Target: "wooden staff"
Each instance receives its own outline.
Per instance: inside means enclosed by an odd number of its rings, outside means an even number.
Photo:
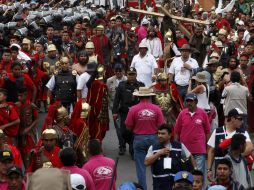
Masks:
[[[133,8],[130,8],[130,11],[133,12],[149,15],[154,16],[160,17],[164,17],[166,15],[175,20],[183,21],[186,22],[190,22],[204,25],[208,25],[212,24],[208,21],[197,20],[188,18],[181,17],[173,15],[170,13],[163,7],[162,6],[157,4],[156,6],[162,10],[164,12],[162,13],[151,12],[147,11]]]
[[[129,9],[131,10],[129,11],[143,14],[159,17],[164,17],[165,15],[161,13],[151,12],[143,10],[132,8]],[[178,27],[181,32],[188,38],[192,37],[191,36],[191,33],[180,23],[178,23]],[[176,22],[177,21],[173,20],[174,24],[176,24]],[[180,18],[182,18],[181,16]]]

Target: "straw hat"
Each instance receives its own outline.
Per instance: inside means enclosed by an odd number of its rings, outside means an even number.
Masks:
[[[207,82],[207,80],[205,74],[201,72],[199,72],[194,76],[191,78],[194,79],[198,82],[204,83],[202,82]]]
[[[192,51],[190,45],[188,44],[184,44],[180,49],[179,47],[179,51],[188,50],[188,51]]]
[[[145,87],[139,87],[139,90],[134,92],[133,93],[134,96],[144,96],[142,97],[147,96],[155,96],[156,95],[151,88]]]
[[[47,50],[48,52],[52,51],[56,51],[57,50],[55,45],[54,44],[50,44],[50,46],[49,44]]]

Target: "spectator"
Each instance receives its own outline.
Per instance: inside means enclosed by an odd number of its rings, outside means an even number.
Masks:
[[[72,190],[87,190],[86,186],[86,182],[84,178],[79,174],[71,174],[71,176],[70,177]]]
[[[164,124],[159,127],[158,132],[158,142],[150,146],[149,148],[144,162],[146,166],[151,166],[152,170],[153,182],[153,190],[170,189],[172,188],[174,181],[173,177],[178,170],[185,169],[183,166],[182,160],[186,160],[186,158],[191,160],[192,165],[196,167],[196,163],[193,157],[186,147],[181,143],[174,141],[170,141],[172,133],[171,128],[166,124]],[[165,166],[165,161],[171,159],[171,163],[167,166]]]
[[[145,190],[147,189],[146,182],[146,168],[144,164],[146,154],[148,150],[151,145],[157,142],[156,135],[159,126],[165,123],[164,117],[161,109],[157,106],[151,103],[150,97],[155,95],[152,90],[146,87],[140,87],[139,90],[133,93],[134,96],[138,96],[140,100],[140,103],[134,106],[129,110],[125,123],[127,128],[134,133],[134,140],[133,144],[134,152],[134,158],[136,167],[137,175],[139,182]]]
[[[204,185],[204,177],[202,172],[198,170],[194,170],[192,173],[193,177],[193,190],[202,190]]]
[[[206,143],[210,134],[210,125],[207,114],[206,113],[203,109],[197,107],[198,100],[196,95],[192,93],[191,93],[187,95],[185,99],[187,106],[179,115],[176,122],[175,129],[175,139],[179,141],[184,144],[194,157],[196,161],[197,165],[197,169],[203,172],[204,174],[205,170],[206,145]]]
[[[243,125],[244,129],[247,129],[247,101],[249,97],[249,91],[247,87],[241,85],[240,83],[241,77],[239,72],[235,71],[233,72],[232,72],[230,76],[230,80],[232,83],[225,87],[222,94],[222,98],[225,98],[224,107],[224,115],[227,116],[230,110],[234,108],[238,108],[242,111]]]
[[[219,160],[217,165],[215,169],[216,169],[216,175],[215,177],[216,181],[214,181],[211,185],[211,186],[216,185],[221,185],[225,187],[226,189],[239,190],[244,190],[244,187],[238,182],[233,180],[231,176],[232,172],[232,164],[229,159],[224,158],[224,159]],[[207,187],[210,188],[210,186]]]
[[[224,157],[227,158],[231,161],[233,167],[232,170],[233,171],[232,176],[233,179],[236,180],[242,185],[246,188],[251,187],[251,178],[248,167],[247,166],[247,162],[243,156],[242,157],[242,153],[244,153],[246,145],[246,137],[242,134],[236,134],[232,136],[229,153]]]
[[[131,65],[131,67],[135,68],[137,71],[137,80],[144,83],[146,87],[150,87],[152,84],[152,79],[154,75],[155,74],[156,74],[158,66],[155,59],[152,54],[148,53],[148,47],[147,43],[143,42],[142,41],[139,45],[139,54],[135,55],[133,58]]]
[[[217,162],[221,159],[226,155],[226,151],[225,150],[223,151],[219,146],[220,142],[221,142],[225,139],[233,138],[232,137],[234,134],[239,133],[243,134],[246,138],[246,147],[244,152],[243,155],[248,155],[251,153],[253,146],[249,136],[249,133],[242,128],[240,128],[241,124],[242,117],[241,116],[242,111],[238,108],[233,108],[235,109],[230,110],[228,114],[225,126],[220,127],[215,130],[214,130],[207,143],[208,144],[208,148],[207,175],[209,181],[212,181],[212,166],[214,159],[215,161],[215,166],[217,166]]]
[[[84,169],[78,168],[75,164],[77,160],[77,155],[75,151],[71,148],[64,148],[60,153],[60,159],[63,165],[64,166],[60,169],[70,171],[71,174],[79,174],[84,178],[86,186],[86,190],[95,190],[95,186],[92,178],[90,174]]]
[[[197,61],[194,59],[190,57],[191,50],[190,45],[186,44],[185,44],[179,49],[181,52],[181,57],[178,57],[173,60],[168,71],[169,73],[169,82],[173,81],[173,77],[174,79],[175,84],[176,82],[177,88],[182,98],[184,99],[187,92],[189,81],[191,77],[192,68],[193,69],[195,69],[199,67]]]
[[[186,171],[180,171],[176,173],[174,177],[174,185],[173,190],[177,188],[181,188],[179,187],[186,188],[184,187],[192,189],[193,181],[193,175],[190,173]]]
[[[88,145],[88,153],[90,157],[88,161],[82,168],[88,171],[92,178],[94,182],[96,190],[103,190],[109,188],[111,183],[111,180],[113,180],[113,183],[111,188],[110,189],[116,190],[116,176],[115,163],[112,159],[102,155],[102,151],[100,142],[99,141],[94,139],[95,140],[90,140],[89,144]]]
[[[6,189],[0,189],[3,190],[24,190],[26,189],[26,185],[25,183],[23,174],[21,168],[15,166],[11,166],[13,167],[8,168],[7,172],[7,176],[8,186]]]

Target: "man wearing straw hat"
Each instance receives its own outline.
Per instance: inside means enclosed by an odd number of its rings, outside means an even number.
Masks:
[[[159,107],[151,103],[151,96],[155,96],[155,93],[153,93],[152,89],[145,87],[139,87],[139,91],[135,91],[133,94],[134,96],[138,96],[140,100],[140,103],[130,108],[125,123],[127,128],[133,132],[134,136],[133,149],[134,147],[134,157],[139,184],[141,184],[144,190],[148,189],[147,188],[146,183],[146,167],[144,164],[145,157],[150,146],[157,141],[156,134],[159,126],[165,122],[163,114]]]
[[[181,57],[178,57],[174,59],[168,71],[169,73],[169,79],[170,83],[174,79],[175,84],[176,83],[178,91],[184,100],[185,94],[186,96],[188,86],[192,71],[192,69],[195,69],[199,67],[199,66],[196,60],[190,57],[191,49],[190,45],[189,44],[185,44],[179,49],[181,52]]]

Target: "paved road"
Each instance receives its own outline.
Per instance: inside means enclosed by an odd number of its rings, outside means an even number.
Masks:
[[[110,129],[107,133],[105,138],[103,141],[103,151],[105,155],[115,160],[119,156],[119,160],[117,170],[117,186],[118,186],[122,183],[128,181],[133,181],[137,182],[136,174],[135,165],[134,161],[132,160],[128,152],[128,150],[125,155],[121,156],[118,155],[118,143],[115,129],[112,122],[110,122]],[[148,190],[152,190],[151,186],[152,184],[152,179],[151,175],[150,168],[147,168],[147,178]],[[41,128],[44,122],[44,118],[46,117],[46,113],[40,113],[39,118],[39,126],[41,130]]]

